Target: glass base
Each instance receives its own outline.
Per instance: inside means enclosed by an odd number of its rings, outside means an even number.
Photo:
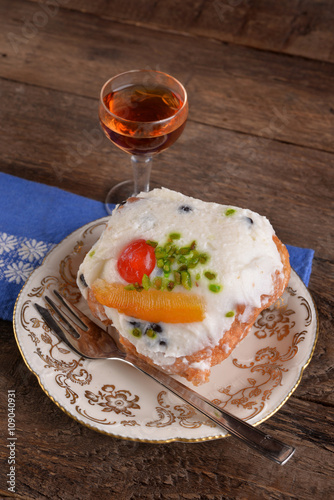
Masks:
[[[135,196],[134,193],[134,184],[132,180],[127,180],[113,186],[108,193],[105,202],[105,207],[108,214],[111,214],[116,204],[121,203],[131,196]],[[161,184],[152,182],[150,185],[150,189],[155,189],[153,188],[161,187]]]

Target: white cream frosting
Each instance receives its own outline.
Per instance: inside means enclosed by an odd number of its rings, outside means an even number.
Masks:
[[[272,238],[274,234],[273,228],[266,218],[246,209],[205,202],[162,188],[138,195],[140,200],[125,205],[114,211],[103,234],[87,255],[79,269],[78,278],[78,285],[83,295],[87,297],[87,291],[79,277],[82,273],[89,288],[98,277],[112,283],[126,283],[119,274],[117,268],[117,259],[124,248],[132,241],[137,239],[152,240],[164,245],[170,233],[180,233],[181,237],[177,242],[180,247],[187,246],[195,240],[199,251],[209,255],[209,260],[190,271],[195,282],[195,275],[199,273],[200,277],[188,292],[179,284],[174,290],[202,295],[206,304],[206,317],[202,322],[178,324],[161,323],[162,331],[153,339],[144,334],[139,338],[134,337],[131,332],[134,326],[129,323],[132,319],[114,309],[105,307],[106,314],[123,336],[133,343],[139,353],[149,357],[159,366],[172,365],[177,357],[190,355],[204,348],[212,349],[230,328],[235,318],[225,316],[227,312],[235,310],[236,305],[245,304],[244,321],[252,307],[261,307],[261,296],[273,294],[273,276],[276,271],[282,272],[283,267],[279,253]],[[207,288],[211,282],[222,286],[220,293],[214,293]],[[205,270],[216,273],[216,278],[210,282],[204,275]],[[143,331],[149,324],[138,320]],[[232,215],[225,215],[228,209],[236,210]],[[189,211],[180,210],[181,205],[190,207]],[[151,278],[161,271],[156,268],[152,273]]]

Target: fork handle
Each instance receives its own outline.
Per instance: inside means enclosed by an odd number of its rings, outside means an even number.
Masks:
[[[296,448],[285,444],[227,412],[173,378],[141,360],[128,354],[124,360],[162,385],[191,406],[211,420],[228,431],[228,432],[241,440],[261,454],[271,460],[281,465],[283,465],[290,459]]]

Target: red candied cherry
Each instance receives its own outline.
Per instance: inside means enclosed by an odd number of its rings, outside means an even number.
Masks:
[[[148,277],[154,269],[156,261],[154,248],[143,239],[139,239],[134,241],[133,241],[122,250],[117,262],[117,268],[120,275],[123,279],[129,283],[137,283],[141,284],[143,276],[145,273]]]

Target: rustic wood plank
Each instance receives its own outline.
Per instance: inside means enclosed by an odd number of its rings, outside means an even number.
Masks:
[[[127,23],[139,25],[154,29],[169,30],[212,38],[226,42],[247,46],[263,50],[296,55],[323,61],[334,62],[334,38],[333,34],[334,6],[331,0],[316,1],[312,0],[283,0],[279,2],[271,0],[253,2],[249,0],[211,0],[207,1],[171,0],[160,2],[153,0],[114,0],[110,1],[100,0],[93,2],[86,0],[72,0],[64,2],[59,0],[59,4],[66,8],[96,15],[100,17]],[[44,4],[49,4],[48,0],[42,0]]]
[[[173,74],[186,84],[189,94],[191,120],[253,135],[333,152],[334,112],[334,76],[333,65],[329,64],[262,52],[247,48],[227,45],[217,41],[168,33],[157,32],[134,26],[129,29],[118,23],[76,12],[60,9],[54,17],[46,17],[45,25],[40,27],[35,26],[39,19],[36,15],[36,4],[19,0],[14,4],[2,1],[0,5],[0,26],[3,34],[0,43],[0,50],[3,54],[0,76],[40,86],[96,98],[103,82],[112,74],[136,67],[160,69]],[[113,63],[110,68],[111,55]]]

